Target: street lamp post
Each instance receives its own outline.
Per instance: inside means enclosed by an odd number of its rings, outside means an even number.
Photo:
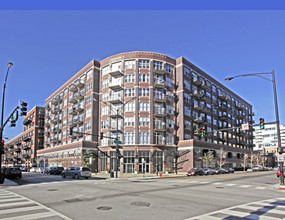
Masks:
[[[2,140],[3,136],[3,129],[4,131],[3,125],[4,121],[3,123],[4,111],[4,106],[5,92],[6,86],[8,75],[10,69],[13,65],[13,63],[9,62],[8,65],[8,67],[4,83],[3,87],[2,98],[2,104],[1,119],[0,136],[0,141]],[[2,165],[2,151],[4,151],[3,147],[5,146],[1,146],[0,153],[0,181],[1,181],[3,177],[4,179],[4,174],[2,174],[1,163]]]
[[[278,150],[280,155],[282,155],[281,147],[280,128],[279,123],[280,125],[279,118],[278,108],[277,97],[276,85],[275,78],[275,74],[273,69],[271,72],[260,73],[244,74],[226,78],[225,81],[227,81],[227,82],[233,79],[238,77],[255,76],[262,78],[269,81],[273,83],[274,96],[275,110],[276,122],[277,132],[277,136]],[[280,180],[280,184],[284,186],[283,163],[284,162],[280,162],[280,173],[281,171]],[[266,75],[267,74],[271,74],[272,78],[272,79],[267,78],[262,75]]]

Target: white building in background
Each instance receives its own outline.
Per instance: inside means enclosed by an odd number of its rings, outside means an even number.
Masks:
[[[277,153],[277,149],[278,145],[277,140],[277,132],[275,123],[270,125],[265,125],[265,129],[260,129],[260,127],[258,126],[254,127],[255,130],[253,134],[254,136],[253,144],[254,143],[255,144],[254,151],[259,151],[267,154],[268,153]],[[285,127],[282,125],[280,125],[281,146],[281,147],[285,147]]]

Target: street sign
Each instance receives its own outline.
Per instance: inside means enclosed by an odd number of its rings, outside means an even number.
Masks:
[[[242,129],[243,131],[248,130],[249,130],[249,123],[244,123],[246,124],[242,124]]]
[[[114,140],[114,143],[117,144],[121,144],[121,141],[117,140]]]
[[[277,155],[277,162],[284,162],[284,155],[282,153],[281,155]]]

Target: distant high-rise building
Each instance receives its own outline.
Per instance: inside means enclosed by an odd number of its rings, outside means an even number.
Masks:
[[[254,132],[254,137],[255,137],[253,141],[255,145],[254,150],[254,151],[258,151],[262,153],[272,153],[277,154],[278,143],[277,140],[277,132],[276,125],[274,124],[269,124],[265,125],[264,129],[260,129],[260,127],[258,126],[254,127],[255,131]],[[285,127],[281,124],[280,127],[281,147],[285,147]]]

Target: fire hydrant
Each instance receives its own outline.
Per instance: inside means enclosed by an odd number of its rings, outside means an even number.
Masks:
[[[162,173],[160,173],[160,179],[162,177]]]

